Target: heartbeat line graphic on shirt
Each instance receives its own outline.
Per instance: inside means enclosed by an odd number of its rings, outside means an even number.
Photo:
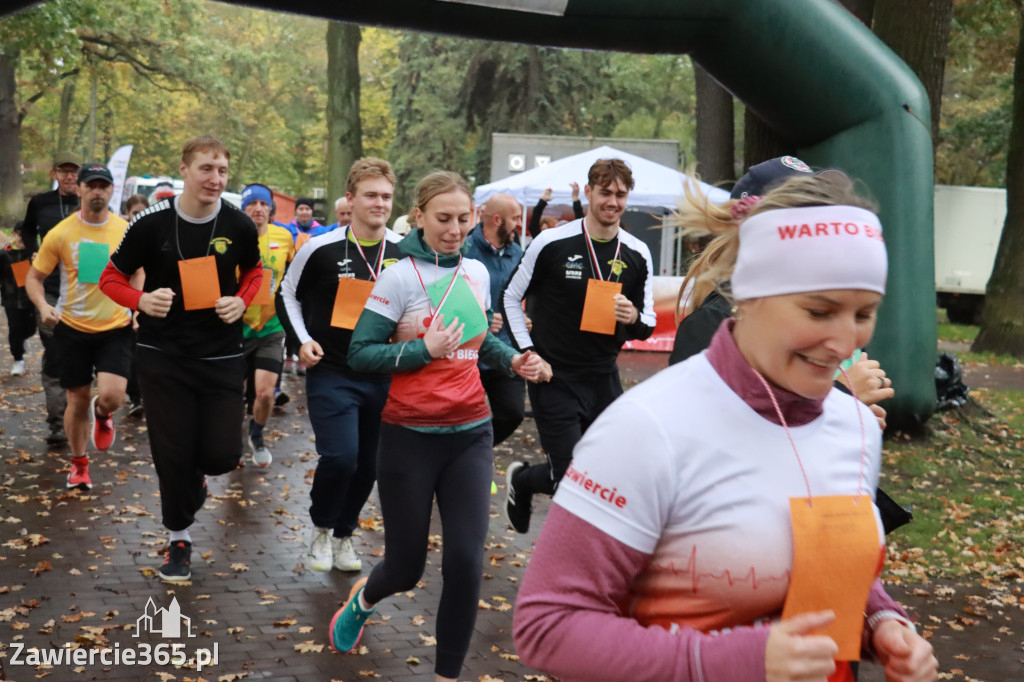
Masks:
[[[692,549],[689,561],[683,569],[677,568],[675,562],[670,562],[666,564],[655,563],[653,567],[660,570],[671,571],[675,576],[690,576],[692,594],[696,594],[700,587],[700,583],[705,580],[724,581],[731,587],[738,583],[749,584],[752,589],[757,590],[760,586],[771,583],[788,584],[790,580],[791,574],[789,569],[778,575],[758,576],[756,569],[753,565],[742,575],[734,576],[730,570],[726,569],[720,572],[700,572],[697,567],[697,546]]]

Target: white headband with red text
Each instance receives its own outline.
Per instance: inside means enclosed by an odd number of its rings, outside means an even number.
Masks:
[[[861,208],[842,205],[832,205],[769,210],[750,217],[740,225],[738,256],[731,283],[733,297],[737,300],[796,293],[842,289],[866,290],[884,294],[887,276],[887,256],[880,223],[876,214]]]

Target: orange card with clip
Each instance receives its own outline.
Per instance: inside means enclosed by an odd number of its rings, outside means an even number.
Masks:
[[[16,283],[18,287],[24,287],[27,275],[31,265],[30,261],[26,260],[12,263],[11,266]]]
[[[783,620],[804,613],[831,610],[836,614],[836,619],[819,633],[831,637],[839,647],[838,661],[859,661],[865,608],[871,587],[881,568],[883,548],[871,498],[866,495],[847,495],[806,498],[791,498],[790,503],[793,528],[794,556],[790,585],[782,615]]]
[[[622,291],[622,282],[603,281],[591,278],[588,282],[586,296],[580,326],[580,330],[609,335],[614,334],[616,322],[614,297]]]
[[[178,261],[179,272],[182,286],[183,302],[185,310],[193,310],[213,308],[221,295],[215,257],[211,255],[203,257]]]
[[[374,285],[372,281],[344,277],[339,279],[330,326],[347,329],[354,329],[367,301],[373,290]]]

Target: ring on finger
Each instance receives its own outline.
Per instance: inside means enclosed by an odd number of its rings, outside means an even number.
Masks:
[[[886,386],[886,381],[884,377],[879,376],[878,378],[880,383],[880,388],[884,389]]]

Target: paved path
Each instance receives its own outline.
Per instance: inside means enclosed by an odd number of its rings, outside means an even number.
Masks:
[[[8,377],[8,359],[0,360],[0,650],[0,680],[242,680],[432,680],[434,618],[440,586],[440,535],[435,526],[430,561],[421,584],[409,593],[386,600],[367,628],[359,655],[339,656],[327,646],[326,624],[358,575],[308,570],[303,559],[308,540],[308,493],[316,460],[306,413],[302,378],[288,377],[284,385],[294,401],[271,417],[269,439],[275,460],[267,470],[251,465],[210,481],[211,496],[194,529],[193,581],[185,586],[162,583],[154,575],[166,537],[159,521],[159,502],[144,421],[116,415],[118,439],[111,451],[92,457],[93,492],[65,491],[68,452],[47,448],[38,380],[38,340],[33,338],[28,377]],[[545,680],[517,661],[511,637],[511,609],[537,533],[550,502],[538,498],[532,533],[520,537],[508,529],[501,513],[505,465],[515,457],[541,458],[532,420],[528,420],[510,442],[496,451],[496,477],[500,490],[493,503],[477,631],[461,680]],[[1020,634],[1024,627],[1017,604],[997,608],[970,595],[978,589],[950,587],[953,593],[907,587],[924,623],[932,625],[944,668],[950,680],[1024,680]],[[88,647],[99,642],[138,654],[143,644],[182,643],[186,652],[216,647],[218,664],[199,670],[171,666],[84,665],[22,666],[11,663],[17,645],[54,650],[74,641]],[[169,608],[174,598],[197,636],[166,640],[148,631],[137,637],[137,625],[151,599],[155,608]],[[375,496],[367,506],[355,546],[368,566],[382,554],[383,538]],[[622,359],[627,385],[650,373],[664,359],[632,353]],[[964,634],[932,623],[956,622],[968,610],[987,613]],[[861,676],[867,682],[880,681],[876,668]]]

